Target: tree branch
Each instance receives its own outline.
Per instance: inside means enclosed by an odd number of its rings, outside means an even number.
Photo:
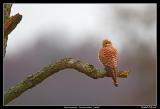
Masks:
[[[19,14],[19,13],[15,15],[10,17],[10,15],[12,4],[10,3],[5,3],[4,6],[3,13],[4,11],[3,20],[3,32],[4,30],[3,35],[4,33],[3,38],[3,58],[5,56],[7,44],[8,39],[8,35],[16,28],[17,24],[21,21],[22,17],[23,16]]]
[[[69,68],[74,69],[94,79],[96,79],[106,77],[110,77],[106,71],[105,70],[97,69],[92,65],[87,63],[84,63],[79,60],[78,60],[71,58],[66,58],[62,59],[53,64],[51,64],[43,68],[39,71],[34,74],[30,75],[24,80],[19,83],[13,87],[11,88],[7,91],[6,92],[4,96],[4,104],[8,104],[10,102],[14,99],[21,95],[22,93],[33,87],[34,87],[50,76],[61,70]],[[127,71],[120,71],[117,73],[118,77],[126,78],[127,77],[129,72]]]

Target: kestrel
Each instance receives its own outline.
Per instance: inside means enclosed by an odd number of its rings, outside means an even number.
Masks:
[[[118,86],[117,79],[117,74],[116,76],[117,72],[117,62],[118,58],[117,56],[117,52],[116,47],[115,49],[112,45],[112,42],[110,40],[106,39],[104,41],[103,39],[102,47],[99,51],[99,58],[100,62],[104,65],[105,69],[110,76],[112,76],[113,82],[116,87]]]

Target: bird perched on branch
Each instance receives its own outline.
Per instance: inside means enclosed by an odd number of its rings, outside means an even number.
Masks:
[[[112,46],[112,42],[110,40],[106,39],[104,41],[103,39],[102,47],[99,51],[99,59],[100,61],[104,66],[107,73],[108,74],[111,76],[112,76],[113,82],[116,87],[118,86],[117,79],[117,74],[116,76],[117,72],[117,59],[118,61],[117,53],[117,49]]]

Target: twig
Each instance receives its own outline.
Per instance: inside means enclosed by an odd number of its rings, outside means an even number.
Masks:
[[[5,19],[4,26],[4,31],[3,44],[3,58],[5,56],[7,44],[8,39],[8,35],[16,28],[17,24],[21,21],[22,17],[22,15],[20,15],[19,13],[15,15],[10,17],[6,20]]]
[[[9,34],[16,28],[17,24],[21,21],[22,17],[22,14],[21,16],[18,12],[16,15],[12,16],[8,19],[6,21],[4,25],[4,34],[5,36]]]
[[[24,80],[19,83],[18,84],[11,88],[7,91],[6,92],[4,96],[4,104],[7,104],[19,96],[24,92],[33,87],[39,84],[40,83],[48,77],[52,75],[61,70],[69,68],[74,69],[94,79],[96,79],[105,77],[109,77],[108,73],[105,70],[97,69],[92,65],[87,63],[84,63],[79,60],[78,60],[71,58],[64,58],[66,59],[62,59],[53,64],[51,64],[43,68],[39,71],[34,74],[33,74],[29,76]],[[118,77],[126,78],[127,77],[129,72],[127,71],[120,71],[117,73]]]

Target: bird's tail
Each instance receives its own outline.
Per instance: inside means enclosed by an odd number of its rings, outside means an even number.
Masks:
[[[117,76],[117,74],[116,69],[113,69],[112,72],[112,76],[113,82],[116,87],[118,87]]]
[[[105,69],[108,75],[112,77],[113,82],[116,87],[118,87],[117,76],[117,72],[115,68],[107,67],[105,67]]]

